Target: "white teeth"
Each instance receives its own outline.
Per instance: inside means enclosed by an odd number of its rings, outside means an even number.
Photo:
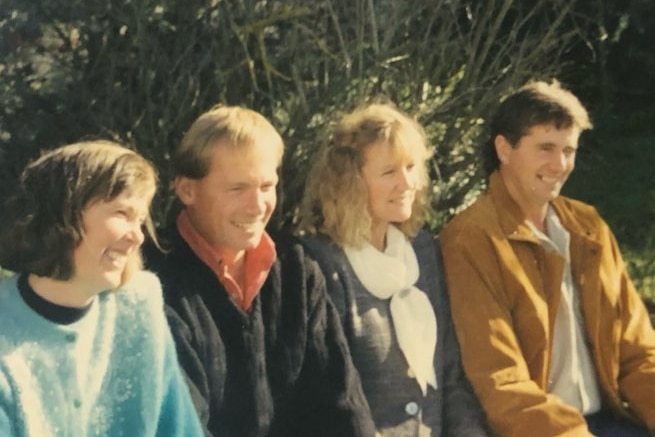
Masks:
[[[254,228],[257,226],[257,222],[233,222],[234,226],[238,227],[238,228],[246,230]]]
[[[106,253],[107,257],[116,263],[122,263],[126,262],[128,256],[114,251],[109,251],[107,252]]]
[[[537,177],[544,182],[550,184],[555,184],[559,183],[559,179],[555,177],[548,177],[541,175]]]

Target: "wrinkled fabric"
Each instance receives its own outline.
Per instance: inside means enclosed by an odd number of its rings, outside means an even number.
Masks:
[[[144,246],[146,265],[161,276],[169,318],[179,357],[206,434],[217,437],[332,437],[341,436],[366,437],[374,435],[374,428],[366,401],[337,315],[327,296],[324,279],[314,262],[309,260],[300,246],[290,241],[276,242],[278,256],[261,290],[254,299],[250,311],[244,312],[230,297],[214,273],[192,250],[179,233],[176,226],[160,231],[161,240],[167,250],[163,254],[150,244]]]
[[[58,325],[40,316],[25,304],[18,292],[16,275],[0,283],[0,435],[49,437],[54,436],[172,436],[203,436],[198,418],[177,361],[174,344],[165,318],[159,281],[152,274],[137,272],[124,289],[99,293],[85,317],[68,325]]]
[[[425,396],[428,387],[438,388],[433,363],[437,337],[437,323],[433,308],[426,294],[415,286],[419,276],[418,263],[413,248],[402,233],[394,225],[389,225],[386,236],[387,246],[383,253],[368,243],[361,249],[346,247],[344,251],[357,276],[362,282],[368,292],[379,299],[390,299],[390,310],[398,343]]]
[[[307,237],[301,240],[308,252],[319,264],[326,278],[328,290],[341,319],[376,425],[382,436],[443,437],[482,437],[487,435],[484,414],[462,371],[458,344],[453,327],[439,248],[432,235],[422,230],[411,242],[419,265],[419,276],[416,286],[426,294],[435,313],[438,326],[434,365],[437,382],[437,390],[428,387],[427,394],[423,395],[395,339],[388,301],[375,298],[366,289],[355,273],[343,250],[323,235]]]
[[[440,234],[456,330],[460,342],[465,370],[486,412],[492,428],[500,435],[541,437],[564,436],[588,436],[585,420],[579,412],[546,392],[555,316],[560,304],[565,259],[556,253],[545,250],[529,228],[517,204],[511,198],[497,172],[490,177],[489,190],[478,198],[474,204],[451,221]],[[651,430],[655,429],[655,336],[645,307],[628,276],[613,234],[594,208],[581,202],[561,196],[550,202],[562,224],[570,233],[570,250],[573,281],[579,291],[587,341],[592,354],[605,407],[622,416],[640,420]]]

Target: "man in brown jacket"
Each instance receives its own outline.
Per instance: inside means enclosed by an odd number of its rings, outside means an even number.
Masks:
[[[655,436],[655,335],[644,305],[629,278],[613,233],[592,206],[558,195],[562,186],[573,169],[580,133],[592,126],[585,109],[576,97],[557,83],[531,82],[505,98],[491,124],[491,137],[485,156],[489,180],[488,190],[470,207],[454,218],[440,234],[455,325],[462,351],[464,368],[485,410],[492,429],[502,436],[552,437],[557,436]]]

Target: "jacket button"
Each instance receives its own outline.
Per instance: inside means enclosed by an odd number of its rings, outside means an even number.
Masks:
[[[405,411],[408,415],[413,416],[417,414],[419,409],[418,404],[415,402],[411,401],[407,403],[405,407]]]

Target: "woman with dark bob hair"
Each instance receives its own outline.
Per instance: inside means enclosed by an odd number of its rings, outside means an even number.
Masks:
[[[342,117],[332,129],[330,138],[310,172],[303,205],[302,229],[308,234],[301,239],[323,270],[330,295],[340,314],[354,360],[379,434],[385,437],[486,436],[484,419],[479,405],[462,371],[459,348],[452,325],[440,254],[433,236],[421,230],[429,204],[428,197],[429,183],[426,165],[431,155],[422,126],[390,104],[370,104]]]
[[[175,347],[165,318],[159,281],[154,275],[141,270],[140,248],[146,232],[154,238],[149,210],[156,188],[156,172],[150,163],[135,152],[112,142],[94,141],[64,146],[47,152],[27,166],[22,174],[16,191],[5,203],[0,224],[0,266],[16,273],[0,283],[0,434],[15,436],[85,436],[89,435],[200,436],[202,432],[176,357]]]

